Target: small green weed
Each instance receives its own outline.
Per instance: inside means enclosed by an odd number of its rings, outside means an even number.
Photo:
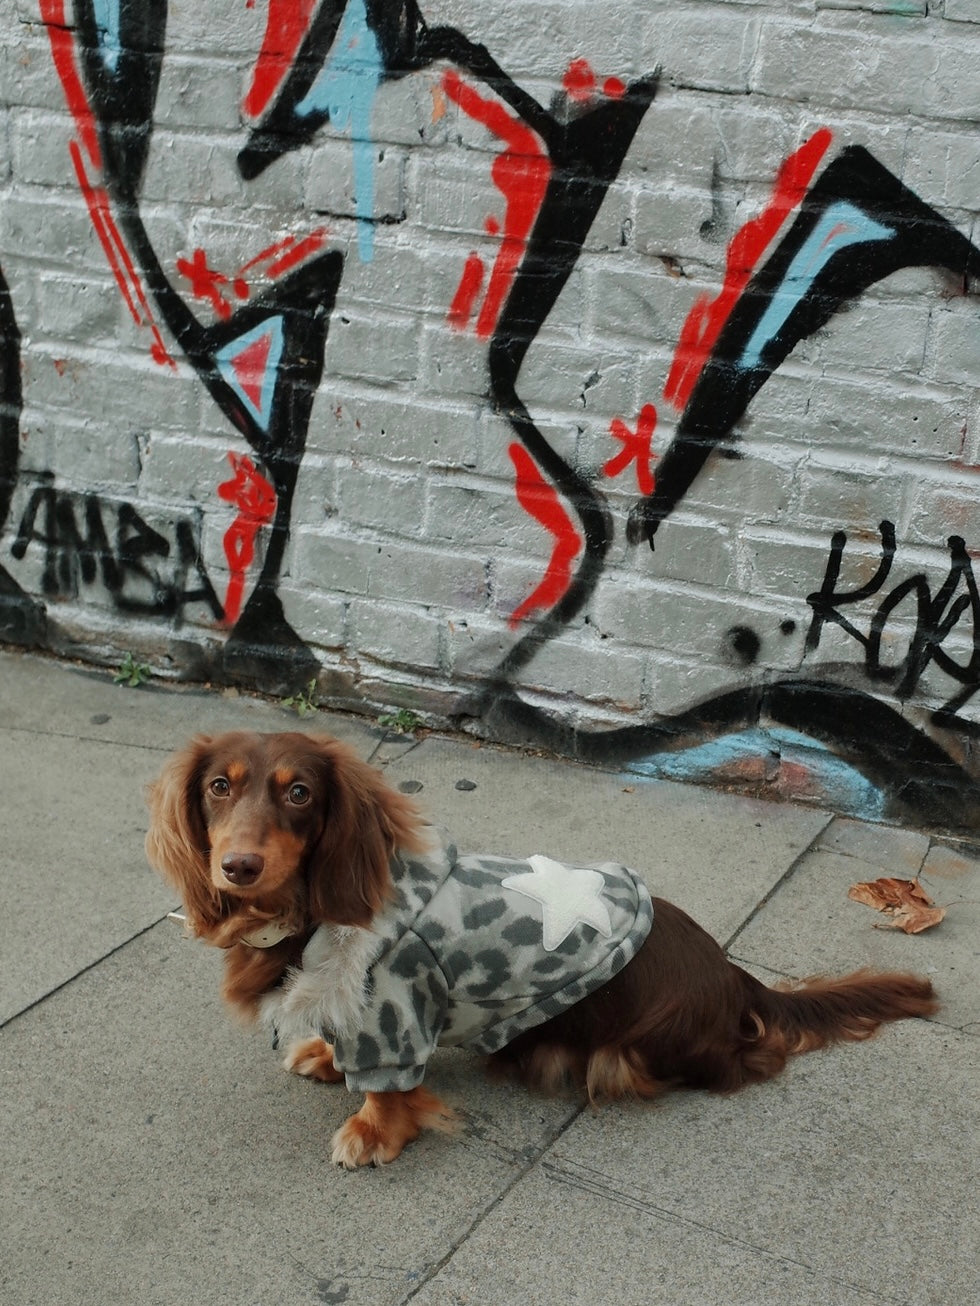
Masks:
[[[138,687],[151,679],[151,669],[148,665],[136,661],[131,651],[128,651],[114,676],[114,682],[129,687]]]
[[[314,676],[303,689],[292,695],[283,699],[282,703],[285,708],[295,711],[297,715],[302,718],[317,712],[318,708],[314,700],[317,682]]]
[[[391,713],[380,714],[378,718],[378,724],[384,728],[399,734],[413,734],[421,724],[421,718],[415,713],[408,709],[403,708]]]

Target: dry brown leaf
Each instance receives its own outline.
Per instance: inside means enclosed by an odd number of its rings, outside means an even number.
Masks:
[[[900,929],[908,934],[917,934],[938,924],[946,914],[946,908],[936,906],[917,880],[902,880],[890,877],[882,877],[874,881],[853,884],[848,892],[849,898],[872,907],[890,918],[888,923],[876,924],[876,928]]]

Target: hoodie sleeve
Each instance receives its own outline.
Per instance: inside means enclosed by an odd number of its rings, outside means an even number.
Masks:
[[[370,995],[357,1033],[334,1041],[334,1065],[344,1073],[347,1086],[351,1091],[408,1091],[422,1082],[427,1061],[436,1047],[445,1021],[448,1005],[448,981],[429,947],[413,932],[407,932],[372,971]]]

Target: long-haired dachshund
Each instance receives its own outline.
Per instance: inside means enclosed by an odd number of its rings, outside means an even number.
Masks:
[[[226,951],[223,997],[239,1011],[268,1025],[285,1047],[288,1070],[366,1093],[364,1104],[333,1136],[333,1160],[347,1167],[391,1161],[423,1128],[452,1129],[454,1114],[420,1082],[435,1044],[466,1046],[491,1054],[490,1065],[547,1092],[575,1086],[593,1102],[626,1096],[646,1098],[680,1085],[726,1092],[776,1075],[791,1054],[870,1036],[881,1022],[933,1013],[938,1005],[929,980],[908,974],[859,972],[841,979],[814,979],[793,990],[770,989],[728,960],[713,939],[675,905],[651,897],[635,873],[614,864],[573,868],[536,854],[525,861],[489,856],[460,856],[425,823],[411,802],[345,745],[329,737],[241,732],[195,739],[169,761],[149,792],[151,823],[146,843],[149,860],[181,894],[191,932]]]

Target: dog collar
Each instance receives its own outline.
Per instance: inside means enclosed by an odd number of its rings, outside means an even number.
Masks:
[[[295,932],[290,924],[284,920],[280,919],[268,922],[260,928],[240,937],[238,941],[249,947],[260,949],[266,949],[271,948],[288,938],[293,936]]]
[[[281,919],[272,921],[246,935],[241,937],[238,941],[250,947],[261,949],[267,949],[275,946],[287,938],[292,937],[296,933],[287,922]],[[179,912],[175,911],[169,913],[167,918],[182,924],[187,928],[187,917]]]

